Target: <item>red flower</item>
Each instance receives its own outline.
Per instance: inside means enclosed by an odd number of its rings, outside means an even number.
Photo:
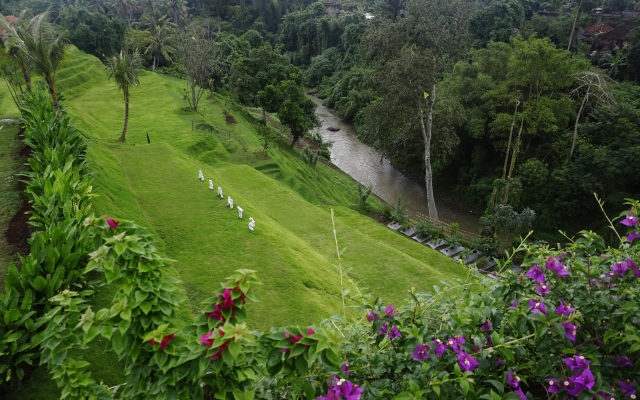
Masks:
[[[120,223],[119,221],[115,221],[114,219],[110,218],[104,217],[108,224],[111,228],[116,229]]]

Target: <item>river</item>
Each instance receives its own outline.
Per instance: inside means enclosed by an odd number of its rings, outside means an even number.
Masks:
[[[316,113],[322,124],[317,130],[324,142],[332,143],[330,149],[332,163],[364,186],[372,185],[372,192],[391,206],[395,206],[400,197],[407,205],[407,213],[410,217],[414,217],[419,213],[428,215],[426,195],[426,191],[423,186],[404,175],[391,165],[390,161],[384,157],[374,149],[359,140],[352,125],[342,120],[333,111],[322,105],[322,100],[315,96],[307,95],[317,105]],[[474,233],[479,233],[479,219],[478,215],[449,196],[441,193],[434,191],[437,208],[440,220],[448,223],[457,222],[461,229]],[[329,131],[329,127],[339,128],[338,132]]]

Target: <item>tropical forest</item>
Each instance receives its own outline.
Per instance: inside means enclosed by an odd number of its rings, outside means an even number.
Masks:
[[[178,400],[559,399],[637,399],[640,394],[640,66],[640,0],[9,0],[0,1],[0,400]]]

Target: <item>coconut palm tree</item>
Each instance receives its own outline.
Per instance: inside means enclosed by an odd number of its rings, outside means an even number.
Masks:
[[[16,62],[13,64],[20,69],[27,91],[31,91],[31,74],[30,69],[26,55],[21,49],[20,44],[21,40],[18,35],[17,28],[19,24],[24,24],[25,11],[23,11],[18,18],[14,17],[10,20],[0,13],[0,28],[3,32],[2,38],[7,55]],[[18,83],[18,91],[22,92],[21,85],[22,84]]]
[[[48,20],[48,11],[37,15],[24,24],[18,24],[16,27],[17,38],[16,43],[27,59],[29,65],[35,73],[42,75],[49,89],[53,104],[54,110],[58,111],[58,102],[57,93],[55,89],[55,76],[57,71],[61,65],[65,55],[65,42],[62,36],[56,32],[53,25]]]
[[[118,55],[114,55],[107,63],[107,73],[109,78],[113,78],[121,91],[123,92],[125,104],[125,111],[124,126],[121,135],[118,140],[124,143],[128,124],[129,114],[129,108],[130,90],[132,86],[139,84],[139,75],[142,65],[142,61],[137,49],[131,53],[123,49]]]
[[[167,16],[165,16],[155,21],[153,21],[149,29],[152,39],[144,53],[145,55],[152,54],[153,59],[152,69],[155,73],[155,69],[161,57],[168,62],[172,62],[171,56],[175,51],[175,49],[169,45],[172,27],[176,26],[172,23],[167,21]]]

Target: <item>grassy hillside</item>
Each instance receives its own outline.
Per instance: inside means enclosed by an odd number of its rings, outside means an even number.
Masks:
[[[182,281],[188,300],[182,314],[185,321],[202,308],[200,302],[229,273],[240,268],[256,269],[264,284],[255,291],[261,302],[250,306],[251,327],[261,329],[282,324],[309,325],[341,310],[341,290],[331,220],[331,209],[335,210],[338,239],[343,252],[343,265],[350,270],[348,275],[358,286],[395,303],[405,300],[408,289],[428,290],[441,279],[465,276],[464,269],[439,253],[405,238],[355,211],[357,200],[355,183],[348,177],[324,165],[318,165],[319,174],[304,163],[299,152],[285,145],[263,154],[248,112],[221,96],[203,99],[200,114],[185,109],[182,94],[185,85],[183,81],[147,72],[142,74],[140,86],[133,89],[127,143],[116,142],[123,124],[124,107],[122,96],[114,83],[107,80],[104,70],[98,60],[73,49],[59,77],[59,87],[65,98],[65,105],[90,143],[88,157],[95,171],[95,213],[119,219],[132,219],[146,226],[156,235],[159,246],[175,263],[175,272]],[[233,130],[231,134],[192,130],[192,125],[203,119],[217,127]],[[227,207],[226,195],[245,210],[243,219]],[[224,189],[225,200],[218,198],[208,188],[208,179]],[[237,122],[232,128],[225,126],[224,111],[234,116]],[[98,303],[107,303],[111,287],[100,292]],[[256,218],[256,230],[252,233],[247,229],[248,217]],[[95,370],[111,371],[107,360]],[[104,375],[105,382],[116,384],[118,378]],[[203,169],[206,181],[198,181],[198,169]],[[146,144],[148,132],[152,144]],[[354,289],[350,283],[343,289]]]

